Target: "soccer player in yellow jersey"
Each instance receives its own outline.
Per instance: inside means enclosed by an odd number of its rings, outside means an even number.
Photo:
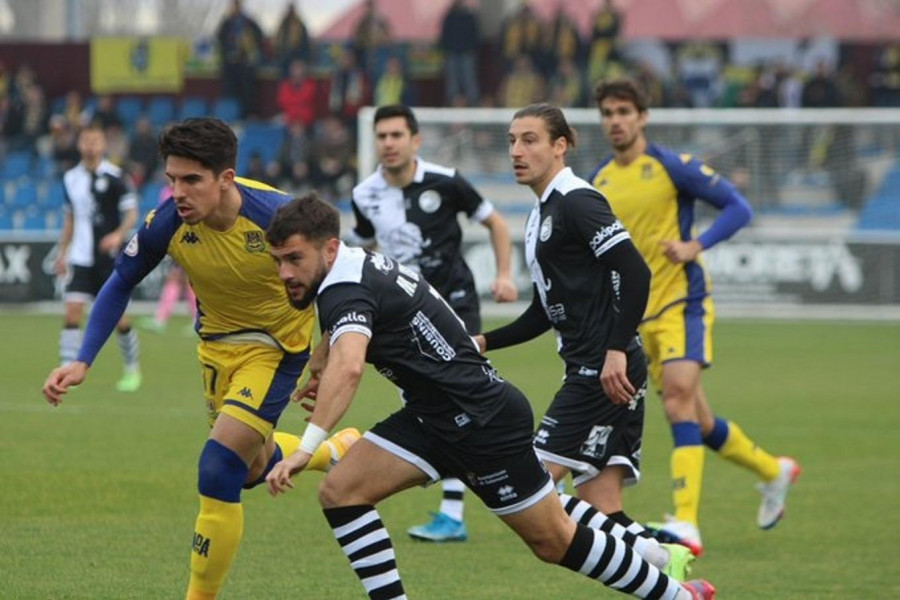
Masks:
[[[300,437],[273,431],[308,360],[314,320],[312,307],[300,312],[291,306],[267,248],[264,232],[277,208],[290,201],[290,197],[262,183],[235,177],[237,139],[228,125],[218,119],[200,118],[172,125],[160,137],[160,152],[165,161],[165,172],[173,188],[172,197],[150,212],[117,259],[115,269],[99,293],[77,360],[50,373],[42,391],[50,404],[58,405],[69,387],[82,383],[95,357],[119,320],[134,288],[168,253],[184,268],[195,291],[198,305],[195,329],[200,338],[198,350],[211,432],[199,458],[198,480],[200,508],[192,540],[191,575],[186,597],[190,600],[209,600],[217,596],[241,539],[243,524],[241,490],[261,483],[274,464],[300,447]],[[314,457],[315,469],[327,470],[360,435],[355,429],[339,431]],[[314,366],[315,354],[309,370],[316,372],[325,365]]]
[[[674,537],[698,555],[703,551],[698,519],[705,444],[725,458],[758,474],[763,501],[758,514],[758,525],[764,529],[774,527],[783,515],[787,493],[800,471],[797,461],[786,457],[776,458],[758,446],[734,423],[712,413],[701,384],[701,371],[713,363],[712,332],[714,312],[709,279],[701,255],[702,251],[728,238],[748,223],[752,215],[751,207],[731,183],[695,158],[649,143],[643,133],[649,117],[645,92],[631,79],[600,82],[594,90],[603,128],[614,153],[601,162],[589,181],[608,198],[611,208],[625,226],[652,272],[649,301],[639,330],[649,358],[651,377],[661,394],[674,439],[670,468],[673,482],[675,514],[660,524],[650,524],[669,536]],[[695,230],[694,203],[698,198],[721,211],[711,226],[697,237]]]

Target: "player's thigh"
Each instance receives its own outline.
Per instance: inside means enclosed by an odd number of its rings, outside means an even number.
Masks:
[[[663,383],[663,371],[668,363],[683,361],[695,362],[704,368],[712,365],[713,355],[712,333],[715,317],[714,306],[710,296],[702,299],[679,303],[670,307],[656,318],[641,325],[641,334],[644,339],[650,363],[650,373],[655,385],[661,388]]]
[[[265,438],[271,434],[292,393],[308,359],[308,352],[293,354],[263,344],[232,344],[221,342],[201,342],[198,349],[204,384],[204,393],[210,425],[214,424],[219,414],[227,414],[253,428]]]
[[[320,502],[324,508],[365,504],[375,504],[399,491],[426,483],[430,477],[417,466],[367,439],[363,438],[352,445],[345,455],[329,472],[321,483],[319,493]]]

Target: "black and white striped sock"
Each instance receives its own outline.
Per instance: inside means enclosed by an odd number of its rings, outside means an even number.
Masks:
[[[615,590],[646,600],[690,600],[691,596],[679,583],[663,574],[655,567],[644,560],[624,542],[602,531],[590,528],[578,522],[574,538],[560,565],[594,579]]]
[[[357,505],[322,510],[334,532],[336,538],[371,600],[407,600],[396,565],[394,549],[389,535],[383,524],[375,507],[370,505]]]
[[[464,504],[463,500],[465,485],[461,480],[454,478],[448,478],[441,481],[442,491],[442,499],[439,511],[457,521],[463,521]]]
[[[668,553],[661,549],[655,539],[642,536],[630,531],[614,520],[596,509],[587,502],[566,494],[560,494],[560,501],[565,511],[575,522],[604,532],[623,541],[634,549],[639,555],[658,568],[663,568],[668,561]]]

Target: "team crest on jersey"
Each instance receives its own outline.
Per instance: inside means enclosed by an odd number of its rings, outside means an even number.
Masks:
[[[645,180],[653,178],[653,167],[652,163],[647,162],[642,165],[641,174],[641,178]]]
[[[393,268],[393,263],[390,259],[383,255],[378,253],[374,253],[370,255],[370,260],[374,268],[385,274],[389,274]]]
[[[262,231],[257,230],[255,231],[249,231],[244,233],[245,243],[245,249],[251,253],[261,253],[266,251],[266,244]]]
[[[552,217],[548,215],[542,223],[540,228],[539,237],[540,241],[545,242],[551,237],[552,231]]]
[[[435,212],[440,208],[442,200],[440,195],[437,191],[431,190],[427,190],[421,194],[418,200],[419,206],[422,211],[430,214]]]
[[[123,253],[131,257],[137,256],[139,248],[138,237],[136,232],[131,238],[125,248]]]
[[[94,184],[94,190],[99,193],[103,193],[106,192],[109,186],[109,182],[108,178],[104,176],[99,176],[96,180]]]

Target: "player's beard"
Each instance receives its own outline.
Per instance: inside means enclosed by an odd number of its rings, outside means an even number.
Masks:
[[[314,279],[307,288],[305,294],[299,299],[295,299],[288,291],[288,297],[289,301],[293,307],[299,310],[304,310],[310,306],[317,296],[318,290],[327,274],[323,263]]]

